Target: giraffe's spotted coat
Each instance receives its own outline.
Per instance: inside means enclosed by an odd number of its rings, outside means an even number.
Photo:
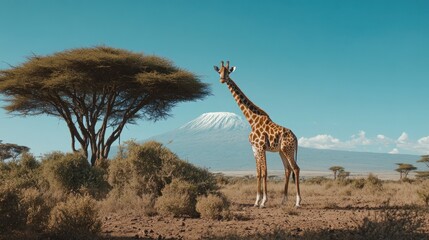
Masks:
[[[295,173],[297,193],[296,206],[299,206],[301,201],[299,186],[299,174],[300,170],[296,162],[296,158],[298,146],[297,136],[289,129],[276,124],[270,118],[266,112],[257,106],[251,101],[246,96],[236,84],[228,75],[235,70],[235,67],[229,68],[229,61],[225,67],[222,60],[220,68],[214,67],[219,74],[221,83],[226,83],[232,95],[251,126],[252,131],[249,135],[249,142],[251,143],[256,162],[257,178],[257,196],[255,206],[264,207],[267,197],[267,174],[266,151],[279,152],[285,168],[285,191],[284,200],[286,199],[288,186],[288,181],[292,170]],[[261,187],[261,179],[263,184]]]

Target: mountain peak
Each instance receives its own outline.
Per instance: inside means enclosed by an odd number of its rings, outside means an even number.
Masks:
[[[245,129],[250,127],[247,124],[241,117],[234,113],[228,112],[208,112],[210,113],[205,113],[201,115],[195,119],[185,124],[184,126],[180,127],[180,129],[195,130],[224,130]]]

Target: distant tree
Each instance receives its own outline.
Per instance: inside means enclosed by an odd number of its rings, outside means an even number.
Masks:
[[[7,143],[2,143],[1,139],[0,142],[0,161],[3,161],[8,159],[11,158],[15,161],[17,157],[25,152],[27,152],[31,149],[27,147],[15,144]]]
[[[417,168],[411,164],[401,163],[397,163],[398,167],[398,168],[394,170],[400,173],[400,180],[407,178],[408,175],[410,171],[416,170]]]
[[[333,166],[328,169],[331,170],[333,172],[334,176],[334,180],[338,179],[337,178],[337,173],[341,171],[344,171],[344,168],[341,166]]]
[[[429,179],[429,171],[416,171],[416,177],[420,179]],[[429,155],[423,155],[422,154],[421,159],[417,160],[417,162],[424,163],[429,169]]]
[[[343,180],[350,176],[350,172],[346,171],[343,169],[342,169],[338,171],[337,177],[341,180]]]
[[[210,94],[209,86],[201,82],[197,76],[173,65],[171,61],[161,57],[145,55],[124,50],[101,46],[92,48],[72,49],[46,56],[32,56],[24,63],[7,70],[0,71],[0,94],[4,95],[8,104],[4,107],[8,112],[23,116],[42,115],[48,115],[62,118],[68,126],[71,138],[71,149],[77,152],[76,141],[80,144],[81,150],[90,160],[92,166],[97,160],[107,158],[112,144],[118,139],[126,123],[135,124],[138,119],[155,121],[169,117],[170,111],[177,103],[201,99]]]
[[[418,162],[426,164],[426,165],[429,169],[429,155],[422,155],[420,159],[416,161]]]

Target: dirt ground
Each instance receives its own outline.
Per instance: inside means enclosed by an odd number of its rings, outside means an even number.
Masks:
[[[292,236],[299,236],[310,231],[322,231],[334,234],[339,231],[354,229],[363,222],[364,218],[376,219],[379,213],[388,209],[398,209],[405,208],[417,198],[398,198],[397,193],[400,189],[409,187],[390,184],[381,191],[357,190],[351,187],[340,187],[325,185],[303,185],[303,199],[301,208],[294,208],[294,192],[292,190],[287,205],[280,205],[282,184],[275,184],[274,190],[270,191],[267,207],[262,209],[253,207],[254,198],[253,193],[253,183],[226,187],[223,191],[231,201],[232,220],[211,220],[196,218],[179,218],[156,216],[147,217],[137,213],[120,214],[116,213],[103,216],[103,235],[110,239],[203,239],[234,235],[244,239],[250,236],[261,236],[268,235],[280,229],[287,232]],[[423,219],[423,231],[429,235],[429,216],[428,211],[420,211]],[[410,189],[410,193],[404,192],[404,194],[412,194]],[[387,204],[388,198],[391,203]]]

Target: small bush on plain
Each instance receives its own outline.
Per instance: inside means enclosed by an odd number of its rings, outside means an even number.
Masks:
[[[50,234],[57,239],[93,239],[101,230],[101,222],[98,216],[98,211],[95,200],[88,196],[76,196],[70,195],[66,202],[61,202],[56,206],[53,209],[50,214],[49,225]]]
[[[202,196],[197,199],[196,209],[199,214],[203,218],[218,220],[223,218],[227,218],[229,214],[229,203],[226,198],[225,196],[217,194],[210,194],[206,196]]]
[[[158,213],[162,215],[170,215],[176,217],[186,216],[195,217],[198,215],[195,208],[196,206],[196,200],[197,196],[196,191],[196,186],[188,182],[181,180],[174,179],[173,181],[162,190],[162,195],[156,199],[155,207]]]

